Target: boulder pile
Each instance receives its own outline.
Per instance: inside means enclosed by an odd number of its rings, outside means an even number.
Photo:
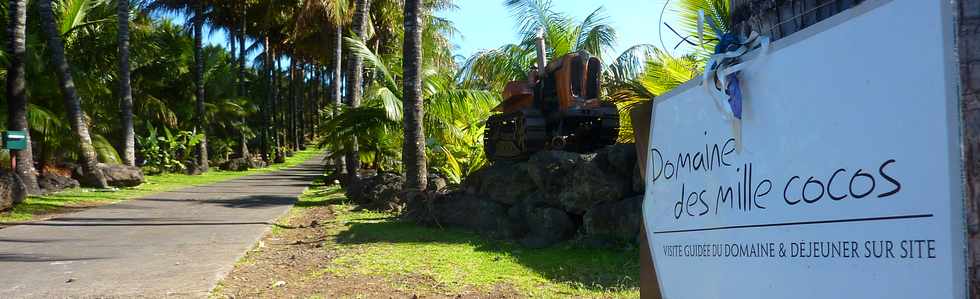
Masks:
[[[384,173],[363,180],[355,186],[348,186],[348,197],[367,207],[401,211],[406,218],[430,225],[469,229],[491,237],[518,240],[528,247],[546,247],[564,240],[579,239],[589,244],[610,245],[635,242],[640,230],[643,184],[640,177],[634,144],[617,144],[591,154],[582,154],[558,151],[537,152],[526,161],[495,163],[467,177],[460,185],[446,187],[438,177],[429,178],[430,190],[418,196],[402,194],[401,189],[404,180],[396,174]]]
[[[250,169],[261,168],[268,166],[264,161],[256,157],[248,158],[243,157],[241,158],[236,158],[230,159],[219,164],[219,169],[226,171],[245,171]]]
[[[0,170],[0,211],[4,211],[12,208],[14,204],[21,202],[27,197],[27,191],[19,176],[17,176],[13,171]]]
[[[345,194],[348,198],[361,206],[361,207],[373,210],[389,211],[400,212],[405,204],[404,197],[400,195],[405,181],[403,177],[396,173],[382,172],[361,179],[357,182],[348,185],[345,189]]]
[[[76,188],[80,186],[78,181],[70,177],[50,172],[46,172],[38,176],[38,184],[44,194],[56,192],[72,188]]]
[[[137,167],[118,164],[112,164],[98,163],[96,166],[102,173],[105,176],[107,184],[113,187],[132,187],[140,185],[144,182],[144,176],[142,170]],[[72,176],[85,187],[96,186],[95,178],[88,174],[84,173],[83,168],[79,166],[74,168]]]

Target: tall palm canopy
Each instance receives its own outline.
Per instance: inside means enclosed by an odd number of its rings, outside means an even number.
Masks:
[[[579,20],[556,10],[557,0],[498,0],[515,16],[516,41],[463,58],[454,57],[452,39],[459,34],[452,22],[439,16],[458,8],[454,0],[144,0],[7,0],[0,23],[6,28],[5,50],[0,58],[0,75],[6,76],[0,125],[7,129],[27,129],[32,149],[15,153],[19,176],[36,192],[36,175],[50,171],[61,173],[71,164],[82,165],[86,172],[96,173],[97,163],[137,165],[147,172],[195,172],[239,158],[277,162],[308,145],[324,147],[335,161],[346,161],[348,175],[355,175],[363,169],[406,172],[416,188],[424,188],[426,173],[440,173],[455,183],[487,164],[482,145],[485,123],[508,81],[524,79],[535,62],[533,36],[543,29],[549,60],[573,52],[585,52],[606,59],[602,99],[618,103],[623,110],[665,92],[699,73],[712,43],[690,55],[675,57],[650,45],[637,45],[622,53],[611,53],[618,36],[603,8],[597,5]],[[694,33],[698,11],[702,11],[723,30],[727,30],[727,0],[678,0],[675,9],[681,13],[683,30]],[[208,34],[228,34],[225,46],[204,44]],[[628,141],[631,133],[624,129],[621,141]],[[172,16],[180,16],[186,23],[174,23]]]

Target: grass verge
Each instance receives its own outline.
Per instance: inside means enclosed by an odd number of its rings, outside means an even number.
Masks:
[[[324,268],[310,274],[311,278],[326,275],[338,277],[351,276],[370,276],[384,279],[401,291],[412,293],[434,293],[452,294],[465,290],[488,292],[500,287],[514,287],[522,296],[537,297],[585,297],[596,298],[639,297],[639,249],[588,249],[568,244],[561,244],[547,249],[531,249],[509,242],[486,239],[474,233],[458,230],[427,227],[399,220],[388,214],[356,209],[348,203],[337,187],[318,187],[309,189],[301,198],[295,210],[306,207],[330,205],[335,217],[328,224],[326,241],[322,249],[332,251],[335,258]],[[416,289],[421,286],[400,284],[399,277],[424,277],[434,280],[440,290]]]
[[[31,196],[23,202],[17,205],[11,210],[0,214],[0,224],[7,222],[18,222],[42,219],[44,216],[70,210],[113,203],[157,193],[195,186],[209,184],[232,179],[248,175],[276,171],[297,165],[315,156],[320,151],[313,149],[296,152],[293,156],[286,159],[285,163],[277,164],[264,168],[241,171],[220,171],[215,168],[211,171],[201,175],[166,174],[146,176],[146,182],[140,186],[110,190],[103,190],[84,188],[78,188],[41,196]]]

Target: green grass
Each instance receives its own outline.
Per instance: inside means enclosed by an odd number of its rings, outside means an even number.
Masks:
[[[312,149],[307,150],[296,152],[292,157],[288,157],[285,163],[273,165],[269,167],[244,171],[219,171],[215,168],[204,174],[195,176],[179,174],[166,174],[146,176],[146,183],[136,187],[105,190],[78,188],[42,196],[31,196],[26,200],[7,212],[0,213],[0,223],[36,220],[41,215],[73,208],[117,202],[149,195],[160,192],[170,191],[193,186],[202,185],[228,180],[248,175],[275,171],[294,166],[314,157],[319,151]]]
[[[531,249],[509,242],[489,240],[471,232],[427,227],[399,220],[387,214],[363,210],[357,211],[349,205],[337,187],[308,189],[296,207],[333,205],[336,217],[330,225],[329,233],[333,235],[333,241],[326,244],[325,249],[340,252],[330,266],[310,275],[368,275],[384,277],[392,284],[410,291],[420,292],[419,286],[399,286],[398,277],[422,275],[431,278],[452,292],[470,288],[487,291],[499,284],[511,285],[524,295],[538,297],[639,297],[638,277],[639,265],[637,249],[610,250],[606,249],[587,249],[566,244],[544,249]]]

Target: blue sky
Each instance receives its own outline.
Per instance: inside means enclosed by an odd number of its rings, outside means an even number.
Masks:
[[[660,47],[658,20],[666,0],[553,0],[553,6],[556,11],[573,17],[576,21],[580,21],[597,8],[602,6],[609,21],[618,34],[618,42],[615,48],[617,54],[633,45],[647,43]],[[480,50],[494,48],[509,43],[516,43],[519,39],[517,32],[517,22],[503,4],[504,0],[457,0],[458,10],[442,12],[438,14],[452,21],[462,35],[454,40],[458,48],[456,53],[467,57]],[[674,15],[674,3],[670,3],[663,20],[677,29],[679,25]],[[671,49],[679,40],[664,26],[664,44]],[[677,51],[686,51],[683,47]]]
[[[572,17],[579,22],[597,8],[602,7],[609,22],[617,32],[618,40],[614,53],[618,54],[633,45],[645,43],[661,47],[659,36],[661,28],[664,35],[663,42],[669,52],[676,53],[689,51],[683,46],[676,51],[671,48],[680,40],[665,27],[658,26],[658,20],[666,0],[552,0],[554,10]],[[455,54],[467,57],[480,50],[495,48],[518,41],[517,22],[504,5],[504,0],[457,0],[458,10],[438,12],[439,15],[452,21],[460,33],[454,40],[456,47]],[[674,7],[677,1],[673,1],[667,8],[663,20],[676,28],[680,28]],[[220,45],[227,48],[227,33],[221,30],[207,37],[207,43]],[[182,22],[183,16],[171,16]]]

